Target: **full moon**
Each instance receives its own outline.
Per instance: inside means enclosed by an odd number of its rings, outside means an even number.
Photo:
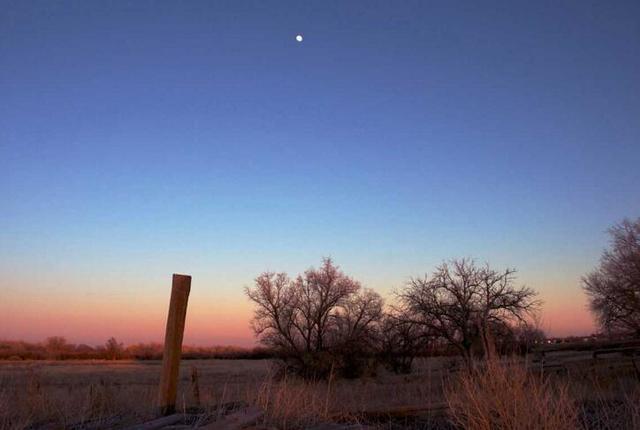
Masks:
[[[297,34],[295,38],[297,42],[302,42],[303,40],[303,36],[301,34]]]

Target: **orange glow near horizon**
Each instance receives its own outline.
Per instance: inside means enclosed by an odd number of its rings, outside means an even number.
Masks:
[[[98,294],[75,295],[72,290],[52,292],[44,297],[33,292],[21,294],[16,290],[10,290],[8,299],[0,302],[0,339],[37,342],[54,335],[63,336],[71,343],[103,344],[111,335],[127,344],[142,342],[162,342],[165,327],[170,285],[141,294],[133,294],[134,288],[120,295]],[[252,314],[252,306],[238,288],[222,288],[217,292],[201,288],[195,282],[189,302],[184,343],[191,345],[225,345],[252,346],[257,344],[248,325]],[[575,285],[570,288],[558,289],[551,286],[540,289],[541,298],[544,302],[541,324],[543,329],[551,336],[585,335],[595,332],[592,318],[588,311],[585,297]],[[389,292],[379,289],[382,294],[389,297]]]
[[[15,340],[23,340],[33,342],[41,341],[50,336],[62,336],[73,343],[101,344],[112,336],[126,344],[141,342],[162,342],[166,323],[166,316],[159,306],[149,307],[149,311],[142,313],[134,307],[129,307],[113,304],[107,306],[83,305],[62,310],[46,306],[33,306],[21,309],[18,313],[14,307],[9,307],[3,304],[0,308],[0,339]],[[237,306],[205,312],[204,307],[190,304],[187,316],[184,343],[191,345],[225,345],[252,346],[255,342],[248,326],[251,311],[248,306]]]
[[[71,343],[102,344],[111,336],[127,344],[142,342],[163,342],[170,289],[170,279],[161,287],[149,286],[150,282],[129,285],[121,279],[108,283],[125,287],[117,290],[101,287],[80,293],[79,281],[72,280],[63,287],[41,282],[38,289],[28,288],[24,284],[32,284],[32,280],[16,279],[10,285],[14,288],[7,288],[0,306],[0,339],[39,342],[50,336],[63,336]],[[226,345],[251,346],[255,344],[249,325],[251,310],[250,305],[241,294],[222,288],[217,294],[209,289],[202,288],[202,284],[195,284],[189,300],[184,343],[194,345]]]

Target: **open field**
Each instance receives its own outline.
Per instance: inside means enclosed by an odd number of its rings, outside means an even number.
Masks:
[[[445,391],[454,389],[461,371],[455,359],[443,357],[418,360],[412,375],[397,375],[381,370],[375,376],[353,380],[334,380],[312,383],[290,378],[275,381],[270,360],[182,360],[178,398],[178,412],[191,412],[199,403],[202,414],[215,415],[222,409],[220,405],[254,405],[266,412],[260,423],[277,429],[309,427],[324,422],[368,423],[384,428],[452,428],[448,418]],[[151,419],[156,415],[155,403],[161,363],[157,361],[14,361],[0,362],[0,429],[45,428],[122,428]],[[629,406],[637,403],[640,385],[630,358],[616,352],[594,359],[591,351],[571,351],[546,352],[544,365],[531,357],[527,360],[529,372],[534,375],[544,372],[554,381],[567,384],[572,399],[577,400],[582,421],[590,420],[589,428],[640,428],[640,411]],[[194,368],[198,370],[196,380],[191,376]],[[520,363],[509,362],[506,366],[519,366]]]
[[[231,402],[249,402],[270,410],[274,420],[311,423],[326,418],[346,418],[366,412],[373,413],[393,410],[426,409],[432,404],[437,407],[442,405],[442,383],[445,359],[420,360],[414,374],[402,376],[381,371],[376,377],[353,380],[311,383],[299,381],[292,378],[276,382],[271,377],[270,360],[191,360],[182,362],[177,403],[185,410],[196,404],[191,375],[192,368],[197,368],[200,403],[207,410],[214,414],[217,406]],[[0,379],[2,386],[0,405],[3,418],[0,428],[21,428],[29,425],[54,421],[63,426],[96,419],[106,419],[115,415],[124,416],[123,423],[132,423],[153,417],[160,371],[160,361],[86,361],[70,362],[41,361],[37,362],[0,362]]]

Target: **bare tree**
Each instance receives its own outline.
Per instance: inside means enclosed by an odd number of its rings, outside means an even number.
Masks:
[[[317,376],[328,369],[319,369],[318,362],[319,358],[348,344],[366,345],[374,328],[382,316],[382,300],[378,294],[370,290],[362,289],[359,283],[346,275],[328,259],[324,259],[321,267],[317,269],[312,268],[293,280],[289,278],[287,274],[266,272],[256,278],[254,287],[245,289],[247,295],[256,305],[251,325],[260,342],[286,357],[296,362],[296,368],[303,373],[308,371]]]
[[[45,349],[49,357],[55,359],[62,359],[64,356],[72,347],[67,341],[64,337],[58,336],[48,337],[45,341]]]
[[[352,378],[360,376],[369,370],[375,371],[375,364],[373,358],[377,353],[380,329],[380,323],[383,318],[383,301],[379,294],[369,289],[361,289],[349,297],[341,308],[337,309],[334,317],[335,325],[331,342],[334,358],[339,358],[338,365],[343,376]]]
[[[583,288],[588,296],[591,309],[602,329],[610,333],[620,333],[640,336],[640,217],[634,222],[625,220],[608,230],[611,237],[611,248],[603,253],[598,268],[583,278]]]
[[[491,332],[494,327],[502,327],[517,322],[523,322],[536,311],[540,303],[535,298],[537,293],[531,288],[514,286],[515,270],[510,268],[498,273],[487,265],[483,267],[476,266],[472,260],[462,259],[440,264],[431,277],[413,278],[397,295],[399,305],[397,311],[404,321],[420,325],[459,350],[459,351],[470,364],[473,346],[481,342],[483,354],[490,354],[492,350]]]
[[[107,359],[112,360],[116,360],[121,358],[123,354],[124,350],[124,346],[121,342],[120,344],[114,337],[110,337],[105,344],[105,354]]]
[[[336,309],[334,316],[335,323],[334,344],[347,344],[352,345],[357,344],[370,348],[375,347],[374,342],[377,334],[378,322],[383,318],[383,301],[379,294],[370,289],[361,289],[348,297],[340,308]]]
[[[423,325],[407,319],[393,313],[388,313],[385,317],[382,324],[379,348],[384,365],[390,370],[396,373],[411,373],[414,359],[420,354],[425,354],[431,342],[434,338],[431,334],[428,328]]]

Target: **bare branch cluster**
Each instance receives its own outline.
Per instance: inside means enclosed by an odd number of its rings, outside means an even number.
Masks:
[[[456,348],[466,359],[470,360],[473,347],[479,344],[486,355],[495,345],[514,344],[525,338],[523,329],[540,305],[533,289],[515,286],[515,269],[507,269],[499,273],[488,266],[478,267],[470,260],[455,260],[438,266],[431,277],[413,278],[397,295],[397,304],[385,313],[381,296],[347,276],[329,259],[325,259],[320,269],[311,269],[292,280],[284,273],[265,272],[256,278],[254,287],[246,289],[246,294],[256,305],[252,326],[256,335],[264,345],[278,352],[282,357],[295,363],[295,369],[306,376],[322,376],[335,367],[344,374],[358,375],[366,358],[379,359],[390,369],[396,372],[409,372],[415,357],[438,345],[449,344]]]
[[[290,279],[287,274],[266,272],[256,278],[254,287],[245,289],[246,294],[256,305],[252,325],[253,330],[263,344],[274,349],[283,355],[295,361],[297,369],[303,372],[323,373],[327,369],[320,369],[314,364],[323,353],[352,350],[357,347],[359,352],[373,345],[379,323],[383,314],[383,300],[375,291],[362,288],[358,282],[347,276],[329,259],[325,259],[321,267],[317,269],[312,268],[294,279]]]
[[[610,229],[611,247],[603,253],[598,268],[583,278],[583,287],[589,298],[590,307],[602,329],[610,333],[632,334],[640,337],[640,217],[635,221],[624,220]]]
[[[540,303],[536,298],[537,293],[529,287],[519,287],[515,285],[515,269],[508,268],[500,272],[492,269],[487,265],[479,268],[472,260],[460,259],[439,265],[431,276],[411,279],[405,287],[397,293],[398,305],[396,312],[405,322],[421,326],[431,335],[444,341],[458,349],[465,358],[470,359],[473,347],[479,343],[484,354],[490,353],[492,346],[491,333],[496,334],[515,325],[526,323],[538,310]]]

